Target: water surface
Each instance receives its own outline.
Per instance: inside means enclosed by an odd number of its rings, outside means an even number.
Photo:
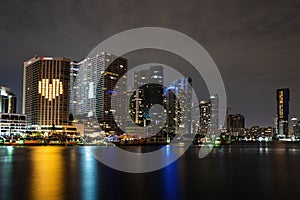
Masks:
[[[110,168],[96,160],[83,146],[66,147],[62,146],[44,146],[24,147],[0,146],[0,199],[6,200],[15,199],[45,200],[76,199],[86,200],[95,199],[169,199],[175,200],[184,199],[223,198],[227,197],[233,199],[241,198],[266,199],[300,199],[300,144],[288,144],[284,143],[276,144],[243,144],[229,145],[213,149],[207,156],[201,159],[198,158],[199,147],[190,147],[180,159],[163,169],[152,172],[138,174],[121,172]]]

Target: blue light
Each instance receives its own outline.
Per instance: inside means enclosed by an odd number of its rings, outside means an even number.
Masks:
[[[117,94],[117,91],[111,90],[107,90],[108,92],[108,94]]]

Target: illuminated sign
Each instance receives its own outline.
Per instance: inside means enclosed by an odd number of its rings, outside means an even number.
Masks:
[[[42,60],[53,60],[53,58],[51,57],[43,57]]]
[[[283,91],[280,91],[279,94],[279,106],[278,104],[279,108],[279,118],[282,119],[283,119]]]
[[[39,81],[38,92],[40,94],[50,101],[53,99],[54,99],[60,95],[63,94],[63,86],[62,82],[58,79],[52,79],[52,83],[49,83],[49,79],[42,79],[42,81]]]

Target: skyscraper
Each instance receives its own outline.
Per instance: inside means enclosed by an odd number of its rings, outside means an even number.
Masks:
[[[211,110],[211,102],[209,101],[204,100],[200,101],[199,107],[200,115],[199,132],[202,135],[207,135],[207,132],[210,124]]]
[[[210,96],[210,98],[209,99],[211,103],[211,114],[209,130],[208,134],[213,135],[215,135],[214,136],[219,134],[219,102],[218,94],[217,94]]]
[[[158,104],[163,105],[164,96],[163,95],[164,90],[163,83],[163,66],[151,66],[147,68],[140,70],[134,73],[134,85],[135,91],[133,91],[130,100],[130,107],[129,112],[132,119],[136,125],[145,127],[146,125],[150,124],[150,110],[153,104]],[[161,113],[156,113],[154,112],[152,117],[158,120],[152,124],[157,124],[161,122]],[[156,133],[156,130],[152,129],[151,124],[148,128],[150,133]]]
[[[277,101],[277,116],[278,136],[288,136],[288,123],[289,107],[290,93],[289,88],[280,88],[282,89],[277,89],[276,97]]]
[[[219,108],[218,103],[219,99],[217,93],[216,95],[212,95],[210,96],[208,101],[204,100],[200,101],[199,108],[200,113],[199,132],[201,135],[210,136],[214,135],[214,136],[219,134],[219,128],[220,130],[219,123]]]
[[[59,126],[68,125],[69,117],[69,102],[70,80],[70,59],[59,57],[41,57],[35,56],[24,63],[23,95],[23,113],[27,114],[27,119],[31,127],[36,126],[45,130],[50,129],[54,126]]]
[[[125,127],[127,113],[126,112],[127,107],[126,100],[126,92],[127,86],[126,81],[127,63],[127,59],[115,56],[105,52],[103,52],[93,57],[89,57],[78,63],[76,65],[79,69],[74,83],[75,87],[73,92],[76,98],[71,102],[75,118],[85,125],[85,134],[96,133],[103,131],[109,132],[110,131],[121,133]]]
[[[169,87],[167,89],[172,90],[176,97],[177,101],[173,102],[174,103],[178,103],[179,105],[174,107],[180,108],[177,112],[175,112],[176,117],[179,121],[180,118],[179,129],[179,133],[191,134],[192,133],[191,128],[191,121],[192,115],[191,117],[192,99],[192,79],[188,77],[184,77],[184,78],[179,79],[170,83]],[[178,116],[179,112],[180,109],[180,116],[179,114]]]
[[[241,134],[243,131],[245,127],[245,117],[243,115],[239,114],[229,114],[227,118],[227,127],[228,131],[232,134]]]
[[[78,95],[77,88],[78,88],[76,80],[79,69],[79,67],[81,64],[81,62],[78,62],[74,61],[70,63],[70,97],[69,108],[70,114],[74,115],[76,112],[76,108],[77,100],[76,96]]]
[[[0,113],[16,113],[17,105],[17,98],[15,94],[8,88],[0,85]]]

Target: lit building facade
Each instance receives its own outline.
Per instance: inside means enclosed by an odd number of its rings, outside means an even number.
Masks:
[[[152,113],[152,118],[157,120],[149,125],[151,120],[150,117],[150,110],[153,105],[157,104],[164,105],[164,93],[163,80],[164,82],[163,75],[164,77],[163,70],[163,66],[151,66],[146,69],[140,70],[134,73],[134,85],[135,91],[133,91],[131,96],[129,100],[129,114],[132,120],[137,125],[143,127],[147,127],[149,133],[157,133],[156,125],[162,122],[162,117],[161,113],[155,113],[157,112]],[[126,128],[131,128],[130,126]]]
[[[277,101],[277,117],[278,135],[276,135],[280,137],[284,136],[288,136],[289,130],[288,121],[289,109],[290,91],[288,88],[283,88],[281,89],[277,89],[276,97]]]
[[[166,96],[164,100],[166,104],[166,111],[167,117],[166,122],[166,131],[169,133],[178,133],[178,130],[180,125],[182,121],[182,111],[181,106],[179,100],[178,101],[175,91],[176,93],[176,88],[174,87],[169,87],[165,89],[165,96]]]
[[[218,94],[214,94],[216,95],[211,95],[209,98],[209,100],[211,104],[211,113],[210,124],[208,134],[211,135],[215,136],[220,134],[219,119],[219,101]]]
[[[245,117],[243,115],[239,114],[229,114],[227,117],[227,126],[228,132],[232,133],[230,134],[235,134],[237,135],[242,134],[245,128]]]
[[[200,117],[199,130],[199,134],[203,135],[207,135],[207,132],[210,124],[211,112],[211,103],[210,101],[202,100],[199,105]]]
[[[17,98],[15,94],[8,88],[0,85],[0,113],[16,113],[17,107]]]
[[[28,123],[31,128],[36,127],[36,129],[47,131],[53,129],[53,127],[67,125],[69,124],[69,103],[70,81],[70,59],[59,57],[41,57],[36,56],[24,62],[23,95],[23,113],[26,114]]]
[[[199,106],[200,118],[199,125],[199,129],[198,133],[201,135],[208,136],[215,136],[219,134],[220,133],[219,120],[219,108],[218,103],[219,99],[217,93],[216,95],[212,95],[210,96],[208,101],[204,100],[200,101]]]
[[[187,134],[191,134],[192,132],[192,118],[191,114],[192,104],[192,79],[188,77],[184,77],[184,78],[179,79],[170,83],[168,89],[172,91],[175,95],[175,100],[170,102],[169,104],[179,104],[174,106],[175,110],[170,113],[175,113],[175,121],[178,121],[179,129],[179,133]]]
[[[23,133],[25,133],[27,127],[26,126],[26,116],[23,114],[18,114],[16,113],[17,105],[17,97],[9,88],[2,86],[0,86],[0,135],[3,136],[19,135]]]
[[[299,119],[294,117],[295,118],[291,118],[291,131],[294,136],[299,137],[300,135],[300,123]]]
[[[0,113],[0,135],[3,136],[20,135],[25,133],[27,129],[26,117],[27,116],[23,114],[9,113]]]
[[[76,79],[78,74],[79,68],[82,63],[74,61],[70,63],[70,97],[69,108],[70,114],[74,115],[74,113],[76,113],[77,95],[78,95],[77,88],[78,88]]]
[[[126,92],[127,86],[126,80],[127,65],[128,61],[124,58],[115,56],[105,52],[102,53],[95,56],[96,57],[87,58],[76,64],[79,70],[78,70],[74,84],[76,89],[74,90],[75,97],[71,103],[74,111],[74,115],[75,119],[84,124],[84,130],[85,134],[100,133],[101,131],[108,132],[120,133],[124,132],[126,124],[127,108]]]

